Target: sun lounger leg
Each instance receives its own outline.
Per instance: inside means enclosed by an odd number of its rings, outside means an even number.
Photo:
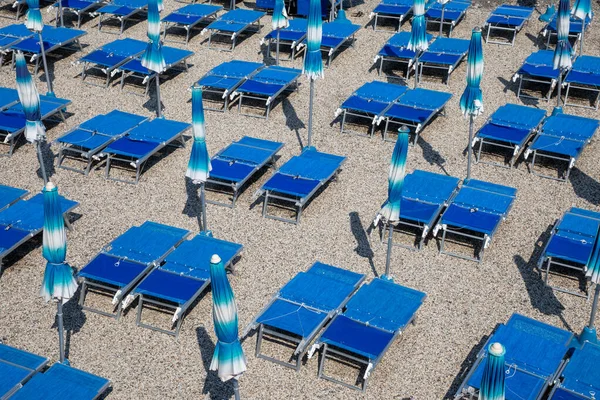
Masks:
[[[262,216],[265,217],[266,217],[267,212],[268,202],[269,191],[265,191],[264,195],[264,199],[262,212]]]

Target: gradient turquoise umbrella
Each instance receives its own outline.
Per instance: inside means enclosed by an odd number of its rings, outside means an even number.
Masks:
[[[413,15],[410,38],[408,44],[408,49],[417,53],[421,51],[425,51],[428,47],[426,28],[425,11],[425,0],[414,0],[413,9]],[[415,88],[418,84],[418,69],[415,69]]]
[[[572,48],[569,41],[570,20],[569,9],[569,0],[560,0],[557,18],[557,42],[553,58],[553,69],[559,69],[558,93],[557,100],[557,106],[560,106],[561,102],[562,75],[565,70],[571,67],[572,63],[571,57],[572,55]]]
[[[64,346],[63,304],[75,294],[78,286],[73,276],[73,271],[70,265],[65,262],[67,249],[65,227],[64,220],[57,188],[52,182],[48,182],[43,189],[44,205],[44,215],[43,248],[42,253],[47,262],[40,294],[47,302],[53,299],[57,299],[57,313],[59,340],[60,363],[65,363]]]
[[[442,8],[441,13],[441,17],[439,31],[439,37],[441,37],[443,32],[443,27],[445,8],[446,4],[451,0],[437,0],[437,3],[441,4]]]
[[[193,144],[187,170],[185,176],[190,178],[196,184],[200,184],[200,191],[201,209],[203,225],[202,230],[207,230],[205,191],[205,184],[209,176],[210,169],[212,169],[205,140],[205,132],[204,113],[202,99],[202,89],[195,84],[192,88],[192,114]]]
[[[594,343],[598,343],[595,325],[595,318],[597,313],[598,305],[600,298],[600,242],[597,238],[596,240],[593,253],[589,263],[587,264],[586,276],[592,284],[595,284],[595,290],[590,318],[588,326],[584,328],[579,338],[580,343],[582,344],[586,341]]]
[[[592,18],[593,14],[590,0],[575,0],[575,4],[571,10],[571,15],[572,15],[578,18],[582,21],[582,29],[579,55],[583,55],[583,46],[586,24],[586,20]]]
[[[324,73],[321,52],[322,28],[321,0],[310,0],[309,9],[307,35],[307,45],[303,67],[303,72],[310,80],[309,116],[308,127],[308,147],[311,147],[313,116],[314,82],[317,78],[324,78]]]
[[[402,126],[398,132],[398,137],[393,151],[388,178],[388,198],[379,212],[374,225],[377,226],[380,218],[389,225],[388,244],[387,248],[385,276],[389,278],[390,269],[391,255],[393,240],[392,241],[394,225],[400,220],[400,208],[406,168],[406,163],[408,148],[409,130],[407,126]]]
[[[150,40],[144,53],[141,60],[141,64],[148,69],[155,72],[157,104],[157,116],[162,117],[160,89],[160,74],[166,70],[166,64],[162,50],[162,44],[160,39],[161,35],[160,29],[159,0],[149,0],[148,7],[148,20],[147,35]]]
[[[548,23],[551,22],[551,21],[554,16],[556,12],[555,6],[553,5],[548,5],[545,12],[538,17],[539,21]]]
[[[210,370],[217,371],[220,379],[224,382],[233,378],[233,384],[236,400],[240,399],[239,390],[239,384],[238,380],[242,374],[246,371],[246,359],[241,345],[239,341],[238,324],[238,314],[233,292],[229,282],[227,278],[225,269],[221,259],[216,253],[211,257],[210,264],[210,269],[211,287],[213,302],[213,320],[216,334],[218,339],[210,366]]]
[[[23,53],[19,51],[16,56],[16,80],[18,95],[26,118],[25,135],[28,142],[35,143],[43,179],[45,185],[47,182],[47,177],[45,169],[44,162],[41,150],[41,143],[45,138],[45,128],[41,120],[40,103],[39,95],[37,89],[29,72]]]
[[[488,348],[488,354],[486,358],[486,362],[483,373],[478,399],[481,400],[505,400],[505,363],[504,359],[505,353],[505,349],[503,345],[497,342],[492,344]]]
[[[287,12],[286,12],[284,0],[275,0],[275,4],[272,19],[272,29],[277,31],[276,42],[276,65],[279,65],[279,57],[280,35],[280,29],[287,28],[289,25]]]
[[[39,0],[26,0],[28,8],[25,24],[29,30],[38,34],[39,42],[47,85],[47,95],[54,96],[53,88],[48,69],[46,56],[45,52],[45,48],[43,44],[42,31],[44,27],[43,21],[40,9]]]
[[[464,116],[469,115],[470,120],[469,125],[468,157],[467,172],[467,179],[471,178],[471,167],[472,149],[471,145],[473,138],[473,122],[474,118],[483,112],[483,98],[480,86],[482,78],[484,65],[481,32],[481,28],[475,27],[472,32],[467,61],[467,85],[460,99],[460,107]]]

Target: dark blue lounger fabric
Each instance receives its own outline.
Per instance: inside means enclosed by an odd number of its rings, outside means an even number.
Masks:
[[[203,87],[226,90],[231,90],[238,85],[257,70],[263,67],[263,63],[248,62],[246,61],[235,60],[223,63],[209,71],[205,76],[198,81],[198,84]]]
[[[567,211],[558,225],[555,232],[550,239],[544,256],[556,258],[585,265],[589,262],[600,227],[600,213],[577,208],[574,207]]]
[[[553,68],[553,58],[554,52],[550,50],[540,50],[528,56],[517,73],[526,76],[553,79],[558,79],[561,70]]]
[[[9,186],[3,185],[0,184],[0,210],[1,210],[10,204],[21,198],[27,194],[26,190]]]
[[[600,393],[600,370],[597,365],[600,365],[600,346],[589,342],[586,342],[581,349],[576,349],[562,373],[563,381],[557,390],[559,392],[571,391],[582,395],[584,399],[592,399]],[[565,397],[565,395],[557,396],[557,393],[550,399],[555,400],[572,398],[580,400],[580,397]]]
[[[171,13],[161,20],[164,22],[176,23],[182,25],[192,25],[205,18],[214,14],[223,9],[223,7],[214,5],[204,4],[189,4]]]
[[[242,139],[229,145],[215,156],[211,161],[212,169],[210,173],[210,177],[227,181],[236,182],[240,182],[255,172],[258,167],[267,163],[283,145],[283,143],[254,138],[245,135]]]
[[[299,42],[307,33],[307,20],[303,18],[295,18],[289,20],[289,26],[286,28],[280,29],[279,34],[280,41],[294,41]],[[265,36],[265,39],[276,39],[277,35],[277,31],[274,30]]]

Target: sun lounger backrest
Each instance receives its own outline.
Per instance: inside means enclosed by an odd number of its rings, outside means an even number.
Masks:
[[[490,118],[491,122],[497,125],[513,128],[529,130],[536,128],[546,114],[545,110],[514,104],[506,104],[497,109]]]
[[[44,214],[43,207],[30,201],[20,200],[0,213],[0,225],[8,226],[21,229],[28,231],[36,231],[43,228],[44,218]]]
[[[17,365],[30,370],[37,370],[46,363],[48,359],[32,353],[22,350],[0,343],[0,361],[2,361]]]
[[[327,312],[337,309],[349,295],[353,292],[355,285],[314,273],[300,272],[293,278],[280,290],[279,297],[287,300],[293,302]]]
[[[500,215],[504,215],[509,210],[516,195],[516,189],[509,187],[472,179],[464,183],[463,186],[456,197],[453,201],[454,204],[469,208],[478,209],[476,210]]]
[[[26,38],[32,36],[32,33],[27,28],[24,24],[13,24],[4,27],[0,29],[0,34],[15,37]]]
[[[403,197],[427,202],[435,204],[442,204],[449,200],[450,195],[454,192],[458,185],[460,179],[453,177],[419,170],[415,170],[405,178],[405,184],[403,188]]]
[[[262,70],[253,76],[252,79],[258,81],[266,83],[284,84],[288,84],[292,80],[296,78],[299,74],[299,70],[295,69],[276,66],[270,66]]]
[[[600,214],[592,212],[582,213],[588,210],[573,208],[567,212],[566,212],[557,228],[557,234],[563,236],[566,234],[575,234],[580,239],[584,241],[586,237],[588,241],[593,242],[598,234],[598,230],[600,227]]]
[[[264,65],[261,63],[257,63],[245,61],[237,60],[233,60],[228,62],[221,64],[211,70],[207,75],[212,75],[228,77],[233,78],[241,78],[245,77]]]
[[[581,72],[600,75],[600,57],[584,55],[577,58],[573,65],[572,69],[576,71]]]
[[[437,91],[420,88],[414,88],[406,91],[398,100],[398,104],[426,110],[435,110],[443,106],[452,96],[451,94],[444,92]]]
[[[570,139],[585,141],[590,139],[594,134],[598,126],[599,121],[594,119],[587,118],[566,114],[558,114],[548,118],[543,125],[541,129],[541,134],[550,135],[561,137],[563,136]]]
[[[348,24],[336,22],[324,23],[322,27],[322,33],[323,37],[330,37],[343,38],[348,37],[354,34],[361,26],[354,24]]]
[[[190,124],[177,121],[160,118],[157,118],[151,121],[147,121],[137,126],[128,134],[128,138],[132,140],[160,143],[165,142],[173,138],[173,136],[186,128]]]
[[[192,240],[186,241],[179,245],[176,250],[169,254],[165,260],[165,264],[176,264],[180,266],[192,270],[198,269],[208,271],[210,270],[210,260],[213,254],[218,254],[224,262],[228,263],[241,249],[243,246],[239,244],[201,235],[197,235]],[[168,270],[172,270],[172,266],[169,266]],[[181,273],[185,275],[183,268]]]
[[[573,354],[563,372],[564,382],[560,385],[569,390],[589,396],[593,398],[592,393],[596,395],[600,394],[600,368],[597,367],[600,365],[600,346],[589,342],[585,342],[581,349],[577,349]]]
[[[311,179],[319,181],[327,178],[338,169],[346,157],[344,157],[318,152],[314,150],[306,150],[299,156],[295,156],[283,165],[279,171],[280,173],[307,179]]]
[[[376,81],[374,81],[360,87],[360,88],[355,91],[354,95],[365,99],[369,99],[386,103],[392,102],[404,93],[407,89],[406,87],[394,84]]]
[[[459,55],[464,53],[468,51],[469,41],[465,39],[448,38],[442,37],[438,37],[429,47],[427,51],[429,52],[433,52],[449,54],[455,54]]]
[[[117,110],[113,110],[107,114],[99,115],[92,118],[82,123],[79,127],[81,129],[88,130],[100,134],[108,136],[115,136],[123,133],[123,126],[129,127],[142,122],[147,118],[137,115]]]
[[[104,45],[100,49],[106,53],[110,53],[121,56],[132,56],[144,51],[148,43],[138,40],[127,38],[113,41]]]
[[[311,267],[305,272],[325,277],[348,284],[356,286],[364,279],[364,275],[343,269],[319,262],[314,263]]]
[[[553,55],[554,55],[553,51],[547,50],[540,50],[531,54],[526,58],[525,63],[530,65],[537,66],[553,66]]]
[[[132,8],[142,8],[147,6],[149,1],[145,0],[113,0],[112,4],[119,6],[122,6]]]

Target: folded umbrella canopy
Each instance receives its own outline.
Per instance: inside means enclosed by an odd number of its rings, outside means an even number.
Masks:
[[[313,113],[314,87],[314,81],[318,78],[323,78],[324,75],[321,52],[322,30],[321,0],[310,0],[307,31],[307,45],[303,67],[303,72],[310,80],[309,114],[308,131],[308,147],[311,147],[312,135]]]
[[[428,47],[428,43],[426,30],[425,9],[425,0],[414,0],[413,11],[413,15],[410,38],[408,44],[408,49],[417,53],[421,51],[425,51]],[[418,70],[415,73],[415,88],[418,83]]]
[[[575,4],[571,10],[571,15],[572,15],[578,18],[582,21],[582,28],[580,46],[580,50],[579,55],[583,55],[583,45],[586,27],[586,20],[592,18],[593,14],[590,0],[575,0]]]
[[[482,377],[478,400],[505,400],[505,360],[504,362],[505,348],[498,342],[491,344],[488,348],[487,358]]]
[[[159,0],[149,0],[148,7],[148,20],[147,35],[149,39],[149,42],[141,60],[142,65],[155,73],[157,104],[157,116],[162,117],[160,89],[160,74],[166,70],[166,64],[162,50],[162,44],[160,39],[161,35],[160,28],[160,11]]]
[[[25,24],[29,30],[38,34],[39,41],[47,86],[47,95],[54,96],[52,84],[48,70],[45,52],[45,48],[43,44],[42,31],[44,27],[42,16],[41,14],[39,0],[26,0],[28,8]]]
[[[594,343],[598,343],[597,335],[595,325],[595,318],[597,313],[598,303],[600,299],[600,242],[599,240],[600,236],[597,235],[597,237],[592,255],[586,269],[586,277],[590,280],[591,284],[595,284],[595,290],[590,318],[588,326],[585,327],[579,337],[579,340],[582,345],[586,341]]]
[[[557,102],[557,106],[560,106],[561,99],[562,79],[562,75],[563,71],[571,67],[572,63],[571,57],[572,55],[572,48],[569,41],[570,20],[569,9],[569,0],[560,0],[557,18],[557,42],[553,58],[553,69],[560,69],[559,78]]]
[[[287,12],[286,12],[284,0],[275,0],[275,4],[272,19],[272,29],[277,31],[276,46],[276,65],[279,65],[279,56],[280,34],[280,29],[287,28],[289,25]]]
[[[195,84],[192,88],[192,118],[193,140],[192,148],[187,170],[185,176],[189,178],[196,184],[200,184],[201,196],[200,194],[202,216],[203,220],[203,230],[207,230],[206,213],[205,188],[204,186],[209,176],[210,169],[212,169],[205,140],[205,134],[204,113],[202,99],[202,89]]]

